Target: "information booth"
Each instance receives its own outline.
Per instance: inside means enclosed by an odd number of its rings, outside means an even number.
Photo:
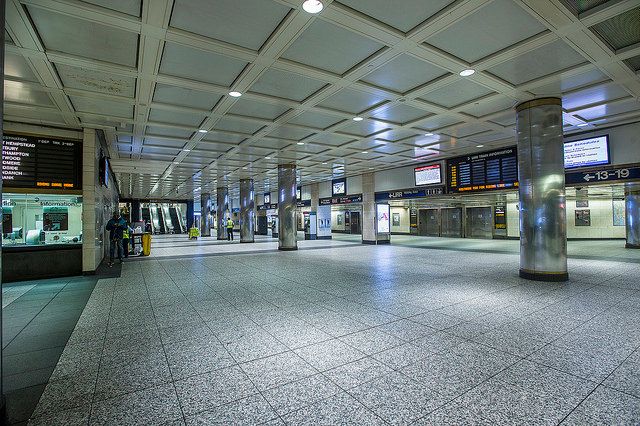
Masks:
[[[3,165],[2,174],[3,184],[2,207],[2,280],[6,282],[22,279],[31,279],[82,274],[82,242],[83,238],[82,219],[82,142],[78,140],[6,133],[3,137]]]

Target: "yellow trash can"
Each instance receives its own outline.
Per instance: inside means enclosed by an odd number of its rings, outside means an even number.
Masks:
[[[146,233],[142,235],[142,252],[143,256],[148,256],[150,255],[151,247],[151,235],[150,233]]]

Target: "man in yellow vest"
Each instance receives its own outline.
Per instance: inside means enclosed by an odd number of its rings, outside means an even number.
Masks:
[[[227,232],[227,237],[229,241],[233,241],[233,235],[234,221],[233,221],[230,216],[227,220],[226,224]]]

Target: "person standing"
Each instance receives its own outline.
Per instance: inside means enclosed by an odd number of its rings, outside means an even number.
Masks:
[[[227,232],[227,236],[229,241],[233,241],[233,235],[234,221],[233,221],[230,216],[227,220],[226,224]]]
[[[123,231],[126,226],[126,222],[118,211],[114,211],[112,219],[109,220],[105,228],[109,232],[110,248],[110,252],[109,267],[112,267],[114,263],[115,250],[118,249],[118,258],[122,264],[123,256]]]

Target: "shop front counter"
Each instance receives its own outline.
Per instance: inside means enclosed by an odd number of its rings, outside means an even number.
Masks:
[[[78,244],[59,244],[3,246],[2,251],[2,282],[8,282],[79,275],[82,275],[82,243]]]

